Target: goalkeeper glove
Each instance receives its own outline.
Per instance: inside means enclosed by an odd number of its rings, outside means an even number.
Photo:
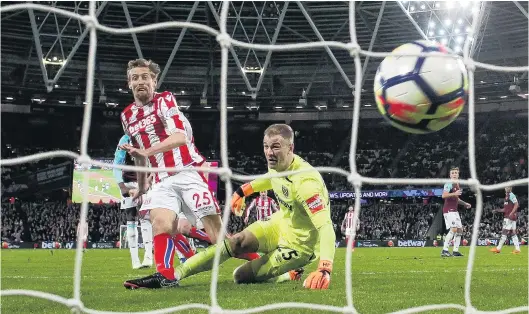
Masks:
[[[330,275],[332,271],[332,265],[333,265],[332,261],[324,260],[320,260],[317,271],[310,273],[308,277],[304,280],[303,286],[308,289],[318,290],[323,289],[328,289],[330,282]]]
[[[244,203],[244,199],[245,197],[254,193],[253,189],[250,183],[246,183],[237,189],[234,193],[232,197],[231,204],[232,212],[237,216],[241,216],[243,215],[243,211],[242,207]]]

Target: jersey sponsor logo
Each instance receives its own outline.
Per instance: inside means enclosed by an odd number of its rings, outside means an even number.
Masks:
[[[305,201],[305,202],[310,210],[313,215],[324,208],[324,204],[319,195],[317,194],[313,196]]]
[[[128,127],[129,132],[131,135],[137,132],[141,129],[143,129],[150,125],[154,124],[156,121],[156,119],[154,115],[151,115],[147,117],[140,120],[135,124]]]
[[[285,197],[289,197],[289,193],[287,188],[284,186],[282,186],[282,193],[283,193]]]
[[[426,241],[424,240],[398,240],[397,245],[399,247],[424,247],[426,243]]]

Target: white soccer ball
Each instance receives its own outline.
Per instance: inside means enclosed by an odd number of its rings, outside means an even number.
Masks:
[[[422,134],[437,131],[447,126],[456,119],[463,109],[468,95],[468,83],[467,72],[462,60],[435,56],[423,57],[388,56],[380,64],[375,77],[374,86],[375,98],[379,112],[394,126],[409,133]],[[421,40],[399,46],[392,53],[419,53],[424,52],[453,53],[449,49],[436,42]]]

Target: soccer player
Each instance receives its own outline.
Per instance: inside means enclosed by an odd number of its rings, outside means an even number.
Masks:
[[[354,212],[354,208],[351,204],[351,206],[349,206],[348,210],[345,215],[341,225],[341,230],[344,235],[345,233],[346,239],[346,244],[348,248],[349,246],[354,253],[354,240],[351,239],[351,244],[349,241],[353,233],[353,226]],[[357,222],[356,230],[358,231],[360,226],[359,222],[358,224]]]
[[[516,229],[517,211],[519,207],[519,204],[515,195],[512,191],[512,187],[506,187],[505,192],[506,194],[504,204],[504,208],[500,209],[493,210],[493,212],[500,212],[504,214],[504,219],[502,231],[502,235],[499,243],[497,247],[491,249],[490,251],[496,253],[500,253],[503,245],[507,238],[507,236],[511,235],[512,240],[515,246],[515,250],[512,251],[512,254],[520,254],[520,245],[519,240],[517,236]]]
[[[191,224],[196,226],[197,220],[201,221],[212,243],[216,243],[221,226],[220,211],[217,201],[211,192],[204,176],[193,167],[200,167],[206,159],[201,155],[195,145],[191,126],[187,118],[181,112],[172,93],[167,91],[159,93],[155,91],[160,67],[150,60],[139,59],[128,62],[127,72],[128,84],[134,96],[134,102],[125,108],[120,116],[125,133],[131,137],[133,145],[127,144],[120,146],[133,156],[137,166],[144,166],[148,165],[152,168],[169,167],[187,171],[171,172],[155,172],[153,185],[147,193],[145,187],[146,173],[137,172],[138,189],[131,194],[135,200],[142,197],[140,212],[148,211],[153,228],[154,257],[157,270],[155,274],[142,278],[127,281],[123,284],[127,289],[146,288],[165,288],[177,285],[174,275],[174,244],[173,235],[177,233],[178,215],[183,212]]]
[[[132,189],[137,189],[138,185],[136,181],[136,172],[132,171],[123,171],[114,167],[113,171],[114,177],[122,195],[121,209],[126,212],[127,240],[132,262],[132,268],[137,269],[151,267],[153,263],[152,248],[152,226],[149,220],[137,216],[137,211],[138,201],[133,199],[129,194]],[[123,145],[130,143],[130,137],[125,134],[120,139],[115,154],[113,163],[119,165],[134,165],[134,160],[126,151],[120,148]],[[138,248],[138,238],[137,223],[138,217],[140,221],[142,238],[144,243],[145,253],[143,263],[140,263]]]
[[[267,179],[258,179],[245,184],[234,193],[231,203],[232,210],[240,216],[243,198],[257,192],[273,189],[280,207],[279,212],[274,213],[269,221],[257,221],[239,233],[221,243],[221,263],[240,253],[258,251],[266,254],[260,258],[246,263],[234,270],[234,279],[236,283],[253,283],[271,280],[277,282],[300,279],[301,268],[319,256],[319,267],[304,281],[304,287],[312,289],[328,289],[335,251],[335,235],[330,215],[330,207],[328,191],[319,172],[293,152],[294,146],[294,133],[290,126],[283,124],[273,124],[265,130],[263,144],[270,175],[287,171],[305,170],[309,171],[283,177]],[[181,280],[194,274],[211,269],[217,246],[211,246],[176,268],[176,279]]]
[[[245,224],[248,224],[249,216],[251,212],[255,207],[257,216],[257,221],[261,221],[261,220],[265,221],[270,219],[273,213],[277,212],[278,208],[276,202],[270,197],[268,197],[267,191],[261,191],[260,196],[254,199],[250,204],[246,210],[246,216],[244,220]]]
[[[466,209],[471,209],[471,204],[465,202],[459,199],[462,193],[462,191],[459,185],[459,167],[450,167],[450,176],[451,182],[445,184],[442,196],[444,200],[443,213],[446,227],[449,231],[444,240],[444,246],[441,255],[442,257],[459,256],[464,256],[458,251],[460,245],[462,233],[463,232],[462,225],[458,209],[458,205],[463,205]],[[450,241],[454,238],[453,254],[450,254],[449,247]]]
[[[81,237],[83,242],[83,253],[87,247],[88,228],[88,226],[87,221],[83,226],[81,223],[80,218],[79,221],[77,228],[77,237]]]

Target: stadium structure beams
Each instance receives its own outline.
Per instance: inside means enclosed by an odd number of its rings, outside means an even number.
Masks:
[[[428,40],[429,40],[427,35],[425,34],[421,28],[414,19],[401,2],[402,1],[397,1],[397,3],[403,12],[407,17],[419,33],[423,39]]]
[[[249,91],[254,91],[245,72],[244,71],[238,56],[233,47],[233,45],[230,45],[229,50],[241,74],[243,79],[246,86]],[[220,26],[220,18],[212,2],[211,1],[207,1],[208,7],[209,5],[210,10],[218,25]]]
[[[288,9],[289,1],[285,1],[283,4],[282,10],[274,33],[270,43],[273,45],[276,43],[277,39],[283,23],[286,13]],[[265,74],[269,66],[271,57],[272,56],[272,52],[270,49],[267,53],[263,67],[256,86],[255,93],[259,92],[263,82]]]
[[[43,78],[43,80],[50,93],[51,89],[48,86],[48,76],[46,68],[44,62],[44,56],[42,50],[42,46],[40,40],[40,35],[39,31],[37,27],[34,11],[32,9],[28,9],[28,12],[29,16],[35,44],[36,49],[38,58],[39,58],[39,64],[42,72]]]
[[[525,17],[529,19],[529,17],[528,13],[522,5],[517,1],[513,1],[514,3],[517,7],[522,13]]]
[[[348,87],[352,89],[353,85],[350,80],[346,73],[344,71],[341,65],[332,52],[328,46],[324,47],[324,48],[327,53],[338,70]],[[314,32],[320,41],[324,41],[324,39],[314,22],[310,15],[307,11],[304,6],[300,1],[296,1],[297,4],[303,14]]]
[[[36,24],[35,15],[32,9],[28,9],[31,25],[33,35],[40,66],[42,71],[44,83],[48,92],[51,92],[58,80],[64,72],[66,68],[81,45],[89,31],[86,27],[80,35],[75,44],[66,58],[61,63],[60,67],[52,80],[49,79],[44,60],[40,38],[41,34]],[[96,17],[98,17],[106,6],[107,2],[101,2],[96,12]],[[58,33],[57,36],[61,36]]]
[[[379,27],[384,13],[386,2],[387,1],[383,1],[381,5],[379,13],[374,29],[368,49],[369,52],[371,52],[373,48],[378,32]],[[369,61],[370,57],[366,55],[364,62],[362,70],[362,75],[361,88],[364,84],[365,80],[366,76],[365,76],[367,69],[367,65]]]
[[[121,2],[123,9],[127,22],[129,28],[133,28],[133,25],[128,8],[126,2],[127,1],[121,1]],[[140,45],[138,41],[136,33],[132,33],[131,35],[134,43],[135,48],[137,52],[139,58],[143,58],[143,56]]]
[[[185,27],[181,29],[179,36],[173,48],[165,66],[158,80],[158,85],[157,87],[159,88],[163,82],[165,78],[177,52],[187,31],[187,27]],[[199,1],[195,1],[195,2],[186,20],[189,23],[192,19],[194,15],[199,4]]]
[[[305,90],[305,97],[309,95],[311,89],[314,81],[317,74],[322,68],[322,63],[324,60],[325,52],[322,52],[320,59],[318,63],[311,76],[310,82]],[[330,41],[333,41],[338,37],[348,24],[348,20],[345,20],[338,30],[333,36]]]

